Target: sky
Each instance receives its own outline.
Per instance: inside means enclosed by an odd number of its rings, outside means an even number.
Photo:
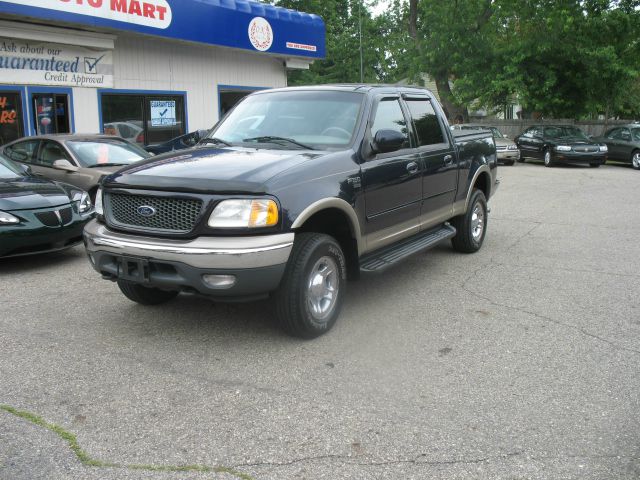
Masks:
[[[389,1],[387,0],[379,0],[378,5],[372,8],[373,15],[376,16],[383,12],[386,7],[389,3]]]

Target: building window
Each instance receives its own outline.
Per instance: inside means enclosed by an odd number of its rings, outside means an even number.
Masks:
[[[37,135],[65,133],[70,133],[70,121],[69,98],[67,94],[47,93],[37,93],[31,95],[34,129]]]
[[[141,145],[152,145],[165,142],[186,133],[184,96],[180,95],[114,94],[103,94],[101,99],[103,130],[105,134],[116,135]]]
[[[19,92],[11,91],[0,91],[0,146],[24,136],[23,124],[22,97]]]
[[[244,87],[222,86],[218,86],[220,118],[221,118],[246,96],[256,91],[263,90],[261,87]]]

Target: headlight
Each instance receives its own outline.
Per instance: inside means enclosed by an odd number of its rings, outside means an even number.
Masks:
[[[101,215],[102,216],[104,215],[103,200],[103,193],[101,188],[99,188],[96,193],[95,204],[95,210],[97,215]]]
[[[9,225],[16,224],[20,223],[20,219],[9,213],[0,211],[0,225]]]
[[[571,146],[559,145],[560,146],[556,146],[555,149],[557,151],[564,152],[568,152],[572,150],[572,148]]]
[[[237,199],[223,201],[217,205],[208,221],[209,226],[215,228],[247,228],[268,227],[277,225],[279,218],[278,205],[272,200],[265,199],[255,200],[244,200]]]
[[[79,213],[84,214],[90,211],[93,207],[90,197],[87,192],[83,192],[79,201],[78,206]]]
[[[607,145],[600,145],[599,149],[601,153],[602,152],[608,152],[608,148]]]
[[[507,147],[509,151],[510,150],[516,150],[518,149],[517,145],[513,144],[512,144]]]

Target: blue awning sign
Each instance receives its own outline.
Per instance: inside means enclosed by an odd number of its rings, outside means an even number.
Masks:
[[[308,14],[250,0],[0,0],[0,17],[10,20],[14,18],[33,18],[46,21],[51,26],[77,25],[116,33],[124,31],[171,39],[282,55],[288,57],[325,58],[325,26],[323,20],[317,15]]]

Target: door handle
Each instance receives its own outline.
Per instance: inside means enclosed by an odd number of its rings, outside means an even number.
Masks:
[[[448,166],[452,164],[453,162],[453,156],[451,155],[446,155],[444,158],[444,164]]]
[[[412,162],[406,165],[407,172],[412,175],[417,173],[419,169],[419,167],[417,163],[416,162]]]

